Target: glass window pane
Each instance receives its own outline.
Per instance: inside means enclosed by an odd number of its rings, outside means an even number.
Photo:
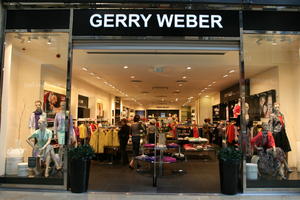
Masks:
[[[254,34],[250,34],[244,36],[245,66],[245,75],[250,81],[250,95],[246,99],[246,111],[245,116],[248,126],[248,133],[249,139],[247,157],[247,171],[248,187],[282,187],[295,187],[294,181],[300,179],[299,169],[300,159],[299,155],[300,139],[298,132],[297,125],[299,122],[297,115],[300,110],[300,84],[299,80],[300,70],[300,49],[300,35]],[[286,179],[290,182],[281,182]],[[257,178],[257,171],[259,175]]]
[[[1,167],[0,176],[6,176],[33,177],[37,179],[41,179],[46,178],[54,184],[63,184],[63,174],[59,169],[63,166],[63,157],[62,153],[65,133],[64,123],[65,111],[66,89],[68,38],[68,34],[64,33],[7,33],[5,37],[4,68],[1,122],[1,136],[2,140],[0,160]],[[49,183],[41,180],[41,183]],[[54,122],[56,117],[56,125]]]

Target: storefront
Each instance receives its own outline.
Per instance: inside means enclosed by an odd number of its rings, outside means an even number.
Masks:
[[[68,184],[68,168],[66,160],[65,149],[77,137],[73,134],[73,128],[66,128],[64,119],[75,126],[92,122],[113,125],[123,118],[129,118],[138,113],[145,120],[158,115],[162,121],[170,116],[178,116],[178,121],[185,126],[194,122],[200,126],[207,117],[217,124],[213,128],[217,130],[222,121],[228,124],[227,131],[232,121],[240,120],[238,143],[244,154],[243,172],[240,179],[242,192],[264,188],[300,188],[300,138],[297,133],[297,115],[300,111],[300,83],[298,78],[300,74],[300,22],[294,19],[300,18],[299,8],[300,4],[292,2],[288,5],[277,1],[264,3],[232,1],[198,2],[186,4],[182,1],[175,4],[164,2],[119,4],[115,2],[82,4],[79,0],[63,4],[57,2],[40,4],[29,1],[22,3],[7,0],[3,5],[3,34],[2,75],[0,163],[0,185],[17,185],[66,189]],[[186,166],[180,165],[188,173],[177,175],[181,178],[161,179],[162,189],[148,191],[163,192],[218,192],[219,188],[206,189],[187,186],[191,189],[182,189],[180,185],[193,184],[184,178],[190,175],[197,177],[199,172],[191,170]],[[258,164],[258,154],[250,144],[259,144],[260,134],[264,133],[265,124],[272,135],[273,143],[267,140],[268,146],[280,147],[276,155],[282,162],[276,165],[271,165],[267,157]],[[208,179],[215,177],[211,184],[218,179],[217,161],[212,161],[206,167],[215,167],[216,171],[200,172],[209,174]],[[136,187],[142,180],[131,173],[126,178],[135,177],[130,183]],[[44,149],[43,155],[38,156],[31,146],[37,146]],[[205,168],[205,164],[191,161],[190,168],[201,166]],[[100,178],[108,178],[113,175],[113,171],[101,174]],[[80,141],[85,143],[92,139],[79,135]],[[125,187],[120,191],[129,192],[133,190]],[[134,91],[128,86],[129,82],[134,84]],[[47,127],[50,131],[45,134],[41,132]],[[99,191],[119,191],[109,188]],[[157,101],[151,102],[153,95]],[[209,143],[213,143],[213,139],[209,137]],[[148,190],[141,187],[140,192]],[[97,184],[96,175],[93,180]]]

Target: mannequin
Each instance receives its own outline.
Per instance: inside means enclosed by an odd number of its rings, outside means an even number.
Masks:
[[[276,147],[275,144],[274,138],[271,132],[267,129],[269,129],[267,122],[262,124],[262,129],[255,137],[251,139],[251,145],[256,149],[257,149],[259,157],[260,157],[259,162],[259,170],[262,174],[266,174],[274,176],[275,176],[278,172],[282,179],[286,179],[285,175],[284,170],[287,170],[289,172],[291,171],[289,170],[285,155],[283,151],[280,147]]]
[[[59,147],[59,151],[60,163],[62,163],[62,161],[64,149],[63,147],[65,143],[66,121],[66,102],[63,102],[63,100],[60,104],[60,111],[56,113],[54,121],[54,133],[56,136],[58,140]],[[76,142],[76,138],[73,127],[73,121],[71,115],[70,118],[70,125],[69,130],[70,140],[69,140],[71,143]]]
[[[241,113],[241,101],[239,98],[237,105],[236,103],[233,109],[234,118],[237,118]]]
[[[29,138],[28,136],[27,142],[33,149],[33,156],[36,157],[41,157],[41,160],[44,160],[46,165],[45,170],[45,177],[47,178],[49,175],[49,167],[51,160],[53,160],[55,164],[57,170],[61,170],[61,164],[60,166],[55,156],[54,150],[53,148],[50,144],[52,137],[52,131],[46,128],[47,126],[46,120],[42,118],[38,120],[38,127],[39,127]],[[37,140],[36,144],[32,143],[31,139],[35,139]]]
[[[280,147],[287,155],[287,152],[291,151],[291,149],[289,141],[287,135],[286,136],[285,122],[283,114],[280,111],[280,107],[279,103],[274,103],[273,112],[270,116],[269,125],[271,133],[272,132],[275,142],[276,147]]]
[[[42,102],[40,100],[36,100],[38,101],[35,101],[35,109],[36,107],[35,111],[33,111],[30,117],[29,123],[29,127],[31,131],[31,133],[32,133],[39,128],[38,125],[38,121],[41,117],[42,118],[46,119],[46,114],[47,113],[43,112],[42,107]]]

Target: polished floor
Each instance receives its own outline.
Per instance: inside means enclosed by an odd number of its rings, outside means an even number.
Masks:
[[[202,158],[189,156],[187,161],[178,161],[172,164],[165,164],[163,168],[162,174],[157,181],[157,187],[153,187],[153,181],[152,174],[153,168],[146,163],[140,162],[141,166],[140,170],[135,170],[129,169],[127,165],[125,166],[118,164],[109,165],[98,161],[93,161],[90,174],[89,187],[89,191],[114,192],[137,192],[160,193],[219,193],[220,191],[219,181],[218,162],[215,158],[215,155],[210,155],[211,159],[207,160]]]

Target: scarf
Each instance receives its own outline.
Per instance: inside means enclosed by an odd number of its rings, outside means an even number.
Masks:
[[[35,128],[36,130],[39,129],[38,124],[38,120],[40,119],[40,115],[42,115],[42,113],[43,113],[41,109],[38,109],[33,112],[34,113],[35,121]]]

